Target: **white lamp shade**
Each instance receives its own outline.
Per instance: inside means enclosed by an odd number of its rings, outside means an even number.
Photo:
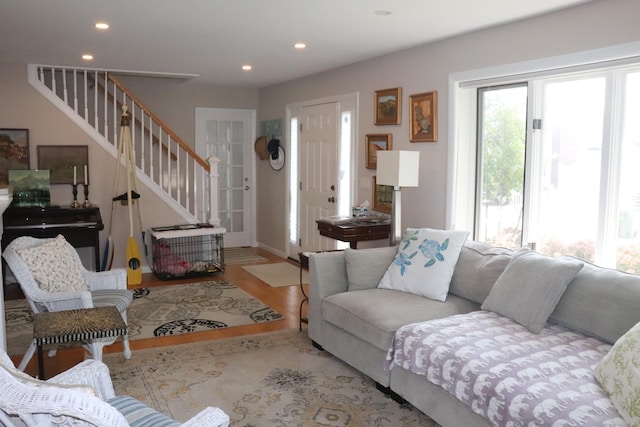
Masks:
[[[377,152],[377,169],[376,184],[398,187],[417,187],[419,184],[419,151],[403,151],[383,150]]]

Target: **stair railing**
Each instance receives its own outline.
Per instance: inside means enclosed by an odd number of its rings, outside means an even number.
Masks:
[[[213,157],[205,161],[139,99],[115,77],[116,71],[39,65],[29,65],[28,72],[30,83],[60,109],[115,158],[117,154],[120,128],[121,106],[127,104],[131,117],[131,137],[138,180],[146,185],[188,221],[205,222],[216,225],[220,224],[218,209],[218,159]]]

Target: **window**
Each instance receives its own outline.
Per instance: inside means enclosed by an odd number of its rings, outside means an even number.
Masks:
[[[456,122],[460,123],[469,106],[475,105],[475,117],[467,121],[477,128],[474,134],[467,124],[456,129],[459,148],[453,151],[453,183],[450,198],[449,220],[451,227],[471,229],[474,239],[512,248],[528,245],[550,256],[570,255],[601,265],[640,274],[640,120],[640,65],[621,65],[533,75],[528,78],[484,85],[480,82],[463,85],[456,93],[458,104]],[[470,153],[461,154],[460,146],[468,148]]]

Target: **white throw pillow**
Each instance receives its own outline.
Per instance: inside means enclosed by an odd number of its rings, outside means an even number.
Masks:
[[[624,420],[631,426],[640,426],[640,323],[638,323],[617,341],[606,356],[598,363],[594,369],[595,376],[609,396],[611,400]]]
[[[442,301],[446,300],[452,275],[462,247],[469,233],[465,231],[453,231],[429,229],[416,229],[408,228],[405,232],[393,262],[386,271],[377,288],[397,290],[411,293]]]
[[[23,249],[18,251],[18,254],[28,267],[33,276],[42,290],[49,292],[82,291],[89,289],[76,262],[75,254],[70,251],[76,251],[64,238],[62,235],[58,235],[56,238],[41,245]]]

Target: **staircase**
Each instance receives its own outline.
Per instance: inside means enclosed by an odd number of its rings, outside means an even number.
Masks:
[[[115,160],[117,156],[122,105],[126,104],[131,115],[130,128],[138,182],[150,189],[189,223],[198,222],[220,225],[218,206],[218,160],[215,156],[205,160],[200,157],[158,118],[117,79],[114,72],[107,70],[38,65],[30,64],[28,68],[28,80],[30,84],[80,127]]]

